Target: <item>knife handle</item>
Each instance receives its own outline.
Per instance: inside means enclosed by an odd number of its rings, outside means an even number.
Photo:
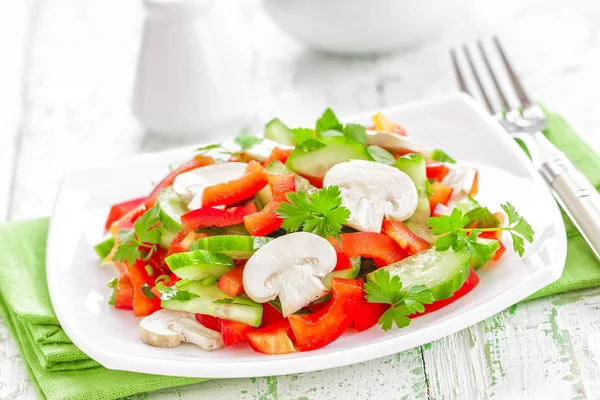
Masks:
[[[598,259],[600,259],[600,195],[597,190],[587,178],[565,157],[558,157],[550,161],[543,163],[540,169],[541,174],[552,188],[557,199],[588,243]]]

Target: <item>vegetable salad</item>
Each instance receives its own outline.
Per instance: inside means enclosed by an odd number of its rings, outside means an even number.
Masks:
[[[121,276],[107,284],[113,291],[109,303],[118,309],[131,310],[135,316],[144,317],[140,323],[140,339],[153,346],[172,347],[187,341],[209,351],[243,342],[259,353],[278,354],[318,349],[332,343],[348,329],[362,331],[378,325],[385,331],[408,326],[413,318],[439,309],[469,293],[478,283],[477,270],[499,259],[506,250],[504,242],[510,235],[513,250],[522,257],[525,241],[533,242],[533,230],[508,201],[496,213],[477,203],[478,170],[458,164],[443,151],[425,148],[408,136],[403,128],[379,113],[372,117],[372,126],[341,123],[332,110],[327,109],[312,128],[290,128],[277,118],[266,124],[263,138],[241,133],[232,143],[214,144],[199,148],[193,158],[172,169],[147,196],[112,205],[106,223],[107,238],[95,247],[103,263],[114,265]]]

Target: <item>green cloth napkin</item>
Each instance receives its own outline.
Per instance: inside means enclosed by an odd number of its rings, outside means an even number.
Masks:
[[[73,345],[59,325],[52,308],[46,284],[45,263],[45,254],[48,219],[29,220],[0,225],[0,312],[18,345],[31,379],[43,399],[113,399],[138,393],[200,382],[205,379],[177,378],[109,370],[100,366]],[[568,253],[564,273],[559,280],[534,294],[530,298],[540,297],[577,289],[600,286],[600,265],[587,245],[570,221],[565,217],[568,239]],[[600,159],[572,130],[561,116],[547,112],[548,128],[546,134],[587,176],[597,188],[600,183]]]
[[[17,344],[28,371],[30,378],[42,399],[115,399],[138,393],[201,382],[206,379],[179,378],[110,370],[102,367],[74,346],[61,328],[53,311],[46,284],[45,261],[45,254],[48,219],[40,219],[27,221],[11,222],[0,225],[0,313]]]

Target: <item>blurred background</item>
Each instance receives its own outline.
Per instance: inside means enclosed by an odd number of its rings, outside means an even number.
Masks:
[[[260,130],[263,123],[276,115],[291,126],[313,120],[328,105],[340,116],[456,91],[456,87],[448,49],[498,34],[531,95],[563,113],[579,132],[600,131],[600,121],[595,110],[599,102],[600,38],[600,3],[594,0],[516,0],[494,1],[458,0],[454,2],[365,0],[218,0],[122,1],[112,0],[25,0],[0,2],[0,194],[0,210],[12,219],[50,214],[56,187],[64,170],[116,159],[135,152],[158,150],[237,134],[241,128]],[[203,120],[217,112],[225,117],[183,135],[171,134],[167,128],[156,134],[144,118],[184,106],[198,110],[198,117]],[[156,92],[162,70],[174,75],[185,65],[178,84],[189,82],[190,71],[196,71],[195,103],[177,104]],[[139,70],[137,95],[143,104],[156,103],[135,115],[131,110],[137,70]],[[48,193],[46,200],[26,194],[31,190]],[[193,3],[194,12],[180,10],[181,3]],[[181,54],[198,54],[197,58],[182,58]],[[8,196],[17,200],[8,209]],[[600,140],[590,144],[600,151]],[[145,24],[145,8],[151,10]],[[181,49],[172,43],[185,43]]]

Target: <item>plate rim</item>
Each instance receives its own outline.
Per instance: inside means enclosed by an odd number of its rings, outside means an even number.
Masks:
[[[211,378],[241,378],[283,375],[293,373],[301,373],[344,366],[374,359],[410,349],[455,333],[494,315],[511,305],[517,303],[538,290],[559,279],[562,274],[566,258],[567,245],[565,228],[558,205],[554,203],[553,221],[551,225],[557,229],[558,245],[550,265],[535,272],[529,280],[520,283],[509,290],[475,307],[468,313],[461,313],[436,323],[435,329],[418,330],[401,336],[395,336],[337,352],[309,355],[310,362],[304,357],[282,359],[281,356],[265,356],[265,360],[255,361],[219,362],[201,362],[189,360],[156,359],[160,362],[148,362],[151,356],[134,354],[124,354],[113,352],[89,342],[79,331],[68,323],[68,316],[63,313],[62,304],[57,304],[55,292],[59,288],[55,283],[59,277],[60,268],[54,265],[54,255],[58,248],[55,244],[56,238],[53,218],[50,219],[46,252],[46,268],[48,288],[52,305],[63,330],[76,346],[103,366],[110,369],[170,376]],[[396,111],[422,107],[446,101],[461,101],[473,112],[488,122],[493,131],[513,148],[528,172],[528,178],[544,183],[542,179],[520,148],[500,126],[491,115],[487,114],[480,105],[467,95],[460,93],[456,93],[383,108],[377,110],[358,113],[342,120],[359,120],[376,112]],[[63,187],[69,176],[74,173],[82,173],[130,162],[132,157],[141,159],[159,155],[175,154],[197,147],[196,145],[126,157],[128,161],[118,160],[72,170],[65,173],[60,182],[54,205],[53,217],[63,191]],[[210,365],[204,368],[198,368],[200,363]]]

